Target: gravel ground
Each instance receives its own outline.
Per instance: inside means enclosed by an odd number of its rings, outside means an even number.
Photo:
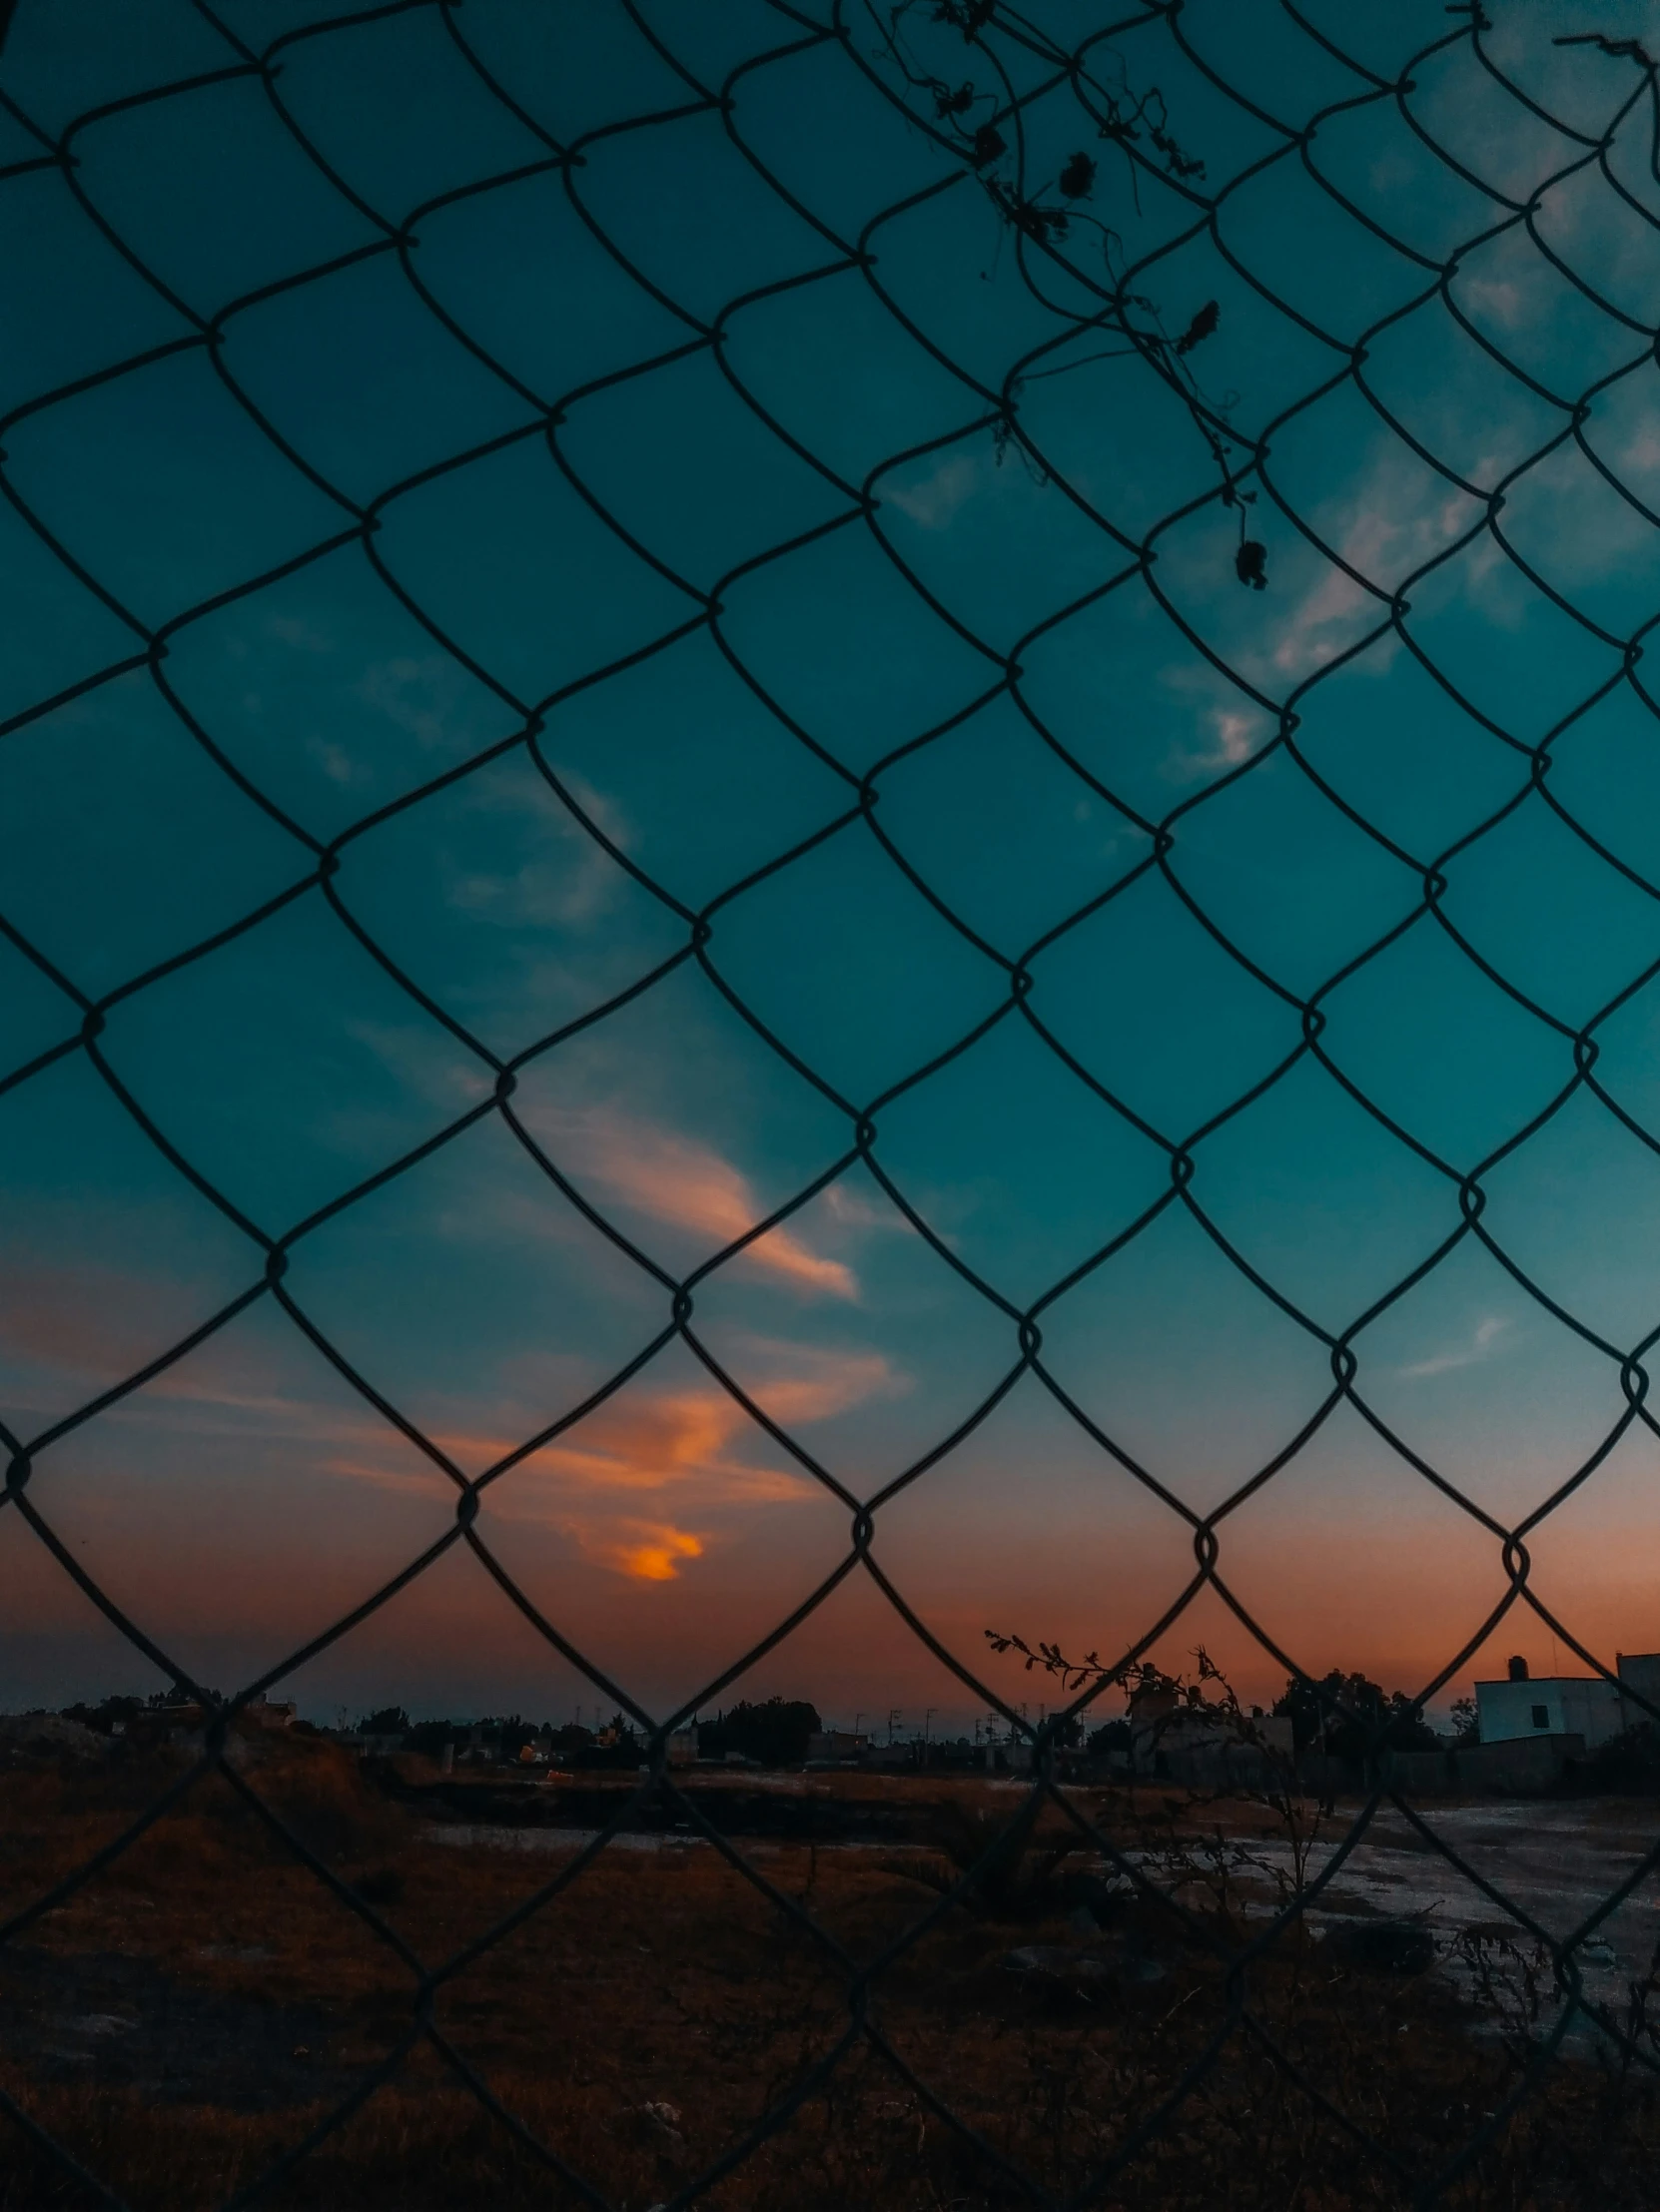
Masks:
[[[1497,1929],[1526,1944],[1532,1939],[1470,1875],[1489,1883],[1553,1939],[1564,1940],[1582,1928],[1660,1841],[1655,1813],[1625,1800],[1565,1803],[1501,1802],[1423,1808],[1420,1815],[1428,1829],[1461,1859],[1469,1874],[1448,1861],[1393,1807],[1383,1807],[1338,1869],[1309,1920],[1328,1929],[1343,1917],[1374,1915],[1418,1919],[1437,1936],[1438,1969],[1468,1987],[1470,1975],[1450,1949],[1459,1933],[1490,1934]],[[1660,1940],[1660,1871],[1648,1870],[1625,1900],[1587,1936],[1578,1958],[1589,1999],[1623,2009],[1630,1983],[1646,1976]],[[1288,1871],[1289,1851],[1271,1841],[1250,1846],[1259,1859]],[[1315,1877],[1341,1840],[1333,1823],[1334,1843],[1318,1848],[1308,1870]]]

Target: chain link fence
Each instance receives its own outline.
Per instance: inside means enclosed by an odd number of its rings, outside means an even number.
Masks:
[[[1147,6],[1119,15],[1080,0],[494,6],[414,0],[331,14],[312,6],[196,5],[116,14],[25,5],[1,74],[9,219],[70,199],[107,252],[114,338],[10,399],[3,481],[19,544],[83,610],[86,637],[107,641],[13,700],[1,735],[139,675],[216,774],[286,842],[289,880],[205,938],[93,991],[18,919],[0,931],[52,1012],[0,1090],[18,1092],[79,1058],[167,1165],[225,1219],[247,1254],[245,1285],[209,1319],[36,1433],[7,1428],[4,1506],[120,1636],[210,1716],[200,1760],[4,1922],[13,1959],[211,1782],[232,1793],[403,1974],[408,2004],[383,2056],[222,2195],[323,2202],[305,2193],[313,2164],[418,2055],[509,2137],[553,2202],[611,2200],[573,2147],[504,2103],[439,2015],[445,1993],[496,1946],[577,1895],[649,1799],[734,1874],[835,1991],[832,2028],[709,2159],[694,2159],[660,2189],[662,2203],[751,2201],[726,2193],[877,2059],[916,2126],[915,2175],[862,2202],[1566,2202],[1527,2183],[1550,2167],[1541,2115],[1592,2014],[1622,2084],[1655,2069],[1638,1991],[1624,2016],[1586,1991],[1582,1949],[1660,1865],[1659,1842],[1575,1928],[1548,1927],[1462,1849],[1448,1824],[1390,1789],[1388,1762],[1329,1852],[1240,1923],[1204,1907],[1193,1836],[1160,1853],[1062,1774],[1061,1747],[1208,1593],[1288,1677],[1299,1657],[1229,1584],[1229,1518],[1307,1452],[1335,1408],[1358,1414],[1416,1482],[1432,1485],[1503,1561],[1503,1593],[1418,1693],[1422,1706],[1455,1685],[1507,1615],[1532,1616],[1595,1676],[1607,1660],[1530,1586],[1530,1542],[1629,1435],[1653,1432],[1646,1355],[1659,1329],[1618,1341],[1566,1308],[1484,1218],[1495,1169],[1589,1107],[1660,1150],[1641,1114],[1599,1073],[1600,1037],[1660,973],[1659,950],[1574,1023],[1448,911],[1459,863],[1537,809],[1639,903],[1660,888],[1550,772],[1599,703],[1619,697],[1649,726],[1643,643],[1654,618],[1574,566],[1528,504],[1530,487],[1568,461],[1603,502],[1579,527],[1622,531],[1619,568],[1641,582],[1657,524],[1647,460],[1659,224],[1655,67],[1641,37],[1649,10]],[[883,2017],[887,1990],[980,1894],[1011,1847],[992,1827],[962,1855],[937,1901],[870,1949],[713,1821],[669,1766],[670,1738],[856,1578],[864,1577],[967,1697],[1032,1745],[1032,1779],[1007,1832],[1024,1851],[1037,1821],[1165,1912],[1211,1978],[1163,2057],[1077,2074],[1044,2124],[1059,2140],[1062,2106],[1115,2116],[1068,2164],[1034,2163],[966,2096],[947,2056],[931,2069]],[[435,1953],[267,1800],[234,1735],[257,1705],[463,1546],[545,1646],[642,1732],[648,1760],[609,1818],[552,1875],[456,1947]],[[61,1530],[53,1474],[66,1446],[257,1304],[276,1309],[451,1488],[445,1533],[325,1631],[222,1697],[104,1588]],[[648,1711],[492,1549],[480,1502],[676,1343],[848,1518],[845,1554],[806,1599],[677,1712]],[[660,1324],[631,1358],[473,1474],[305,1308],[287,1278],[306,1238],[492,1120],[660,1299]],[[255,1219],[124,1077],[108,1041],[164,985],[306,904],[461,1050],[478,1095],[435,1132],[285,1225]],[[952,1650],[883,1563],[883,1511],[986,1422],[1018,1381],[1042,1387],[1090,1446],[1183,1523],[1191,1578],[1119,1651],[1039,1656],[1067,1684],[1054,1714],[1034,1726],[985,1651]],[[731,1371],[698,1331],[698,1300],[720,1274],[860,1167],[1007,1333],[1009,1357],[969,1414],[874,1495],[848,1484]],[[841,1155],[682,1278],[653,1258],[514,1104],[527,1073],[694,972],[841,1118]],[[550,792],[569,833],[631,881],[672,946],[516,1053],[412,974],[354,901],[356,857],[422,806],[515,759]],[[1511,2068],[1485,2107],[1449,2105],[1402,2147],[1394,2091],[1367,2064],[1358,2103],[1283,2024],[1264,1977],[1379,1820],[1392,1816],[1518,1939],[1537,1946],[1533,2012]],[[500,732],[317,835],[177,688],[169,671],[193,626],[342,554],[492,704]],[[1045,1362],[1045,1330],[1070,1293],[1174,1210],[1323,1352],[1330,1389],[1251,1478],[1206,1512],[1142,1462]],[[1165,1187],[1096,1251],[1024,1301],[985,1274],[884,1160],[883,1117],[1008,1023],[1161,1153]],[[689,901],[555,764],[560,716],[699,632],[841,803],[804,834]],[[1476,1243],[1590,1353],[1615,1394],[1596,1446],[1511,1522],[1421,1453],[1367,1399],[1363,1333]],[[854,1096],[722,961],[723,931],[743,900],[854,840],[900,874],[997,984],[997,1004],[943,1047]],[[1446,1231],[1344,1327],[1319,1318],[1247,1256],[1207,1208],[1206,1147],[1314,1069],[1437,1182]],[[1293,1019],[1295,1041],[1192,1123],[1161,1118],[1052,1022],[1045,958],[1150,879]],[[883,826],[883,780],[1001,698],[1139,857],[1011,952]],[[255,504],[217,514],[230,581],[172,598],[162,555],[101,563],[94,511],[104,448],[72,426],[89,395],[189,359],[262,445],[272,508],[297,484],[332,520],[270,560]],[[1537,1106],[1468,1157],[1439,1149],[1327,1038],[1332,1013],[1397,943],[1432,940],[1481,975],[1548,1047],[1555,1075]],[[284,424],[280,378],[323,340],[304,336],[308,303],[345,276],[436,327],[507,402],[507,425],[430,454],[398,481],[333,472]],[[761,574],[798,602],[821,589],[804,556],[856,536],[887,586],[921,604],[981,672],[970,706],[862,750],[859,729],[818,725],[727,616],[737,587]],[[1418,889],[1409,909],[1291,983],[1184,871],[1187,854],[1270,766],[1307,787]],[[556,682],[491,663],[399,560],[393,529],[402,502],[477,471],[547,467],[571,555]],[[1086,758],[1033,675],[1046,639],[1104,607],[1182,639],[1216,682],[1200,786],[1161,809],[1106,747]],[[1374,811],[1303,741],[1322,689],[1379,651],[1407,661],[1508,763],[1477,819],[1415,844],[1381,802]],[[445,212],[543,181],[604,266],[614,331],[574,334],[566,383],[541,382],[510,337],[517,302],[482,302],[475,326],[423,273],[423,238]],[[863,394],[816,439],[748,377],[745,318],[858,289],[832,381],[896,347],[948,393],[933,423],[882,444],[882,405]],[[100,193],[100,143],[141,125],[180,167],[205,234],[221,166],[243,138],[270,175],[209,299],[126,235],[119,192]],[[1494,704],[1519,617],[1488,627],[1478,667],[1415,611],[1466,563],[1519,580],[1564,639],[1545,685]],[[1045,494],[1038,530],[986,555],[977,598],[919,557],[907,520],[947,541],[960,491],[953,455]],[[583,413],[619,393],[726,474],[667,483],[648,503],[584,472]],[[13,2077],[3,2102],[38,2163],[8,2202],[124,2202],[100,2173],[99,2137],[70,2139]],[[815,518],[756,541],[752,515],[718,573],[677,557],[680,503],[765,514],[772,469],[811,479]],[[238,325],[276,303],[301,318],[300,355],[257,394]],[[1263,2161],[1250,2129],[1290,2103],[1325,2147],[1297,2174]],[[1112,417],[1122,498],[1110,467],[1074,465],[1065,413]],[[615,179],[660,196],[661,236],[607,226]],[[1454,402],[1471,362],[1503,394],[1486,444]],[[1420,490],[1385,514],[1366,440],[1379,431]],[[340,150],[360,127],[390,132],[381,199]],[[744,444],[676,380],[691,367],[742,417]],[[1385,1747],[1385,1725],[1323,1686],[1327,1714]],[[1215,2168],[1162,2166],[1222,2126]],[[34,631],[23,583],[10,586],[21,658]],[[940,2195],[929,2142],[944,2141],[959,2177]],[[1310,474],[1299,425],[1331,422]],[[557,266],[526,265],[525,292],[554,288]]]

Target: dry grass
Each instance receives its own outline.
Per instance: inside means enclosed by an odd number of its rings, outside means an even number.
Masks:
[[[1075,2191],[1124,2144],[1231,2016],[1227,1967],[1173,1918],[1137,1912],[1083,1954],[1156,1960],[1161,1979],[1104,1978],[1079,1991],[1010,1970],[1013,1945],[1079,1943],[1055,1893],[950,1908],[890,1850],[757,1850],[754,1862],[825,1931],[819,1943],[708,1846],[655,1852],[608,1849],[569,1887],[430,1990],[430,2021],[512,2114],[612,2204],[636,2211],[672,2199],[792,2092],[847,2031],[851,1983],[928,1913],[938,1920],[870,1986],[870,2017],[893,2051],[999,2153],[1057,2195]],[[270,1837],[222,1780],[211,1778],[121,1858],[0,1954],[6,2090],[126,2203],[192,2212],[249,2187],[415,2024],[420,1980],[399,1953]],[[1515,2084],[1526,2043],[1474,2034],[1442,1982],[1341,1971],[1301,1936],[1288,1936],[1248,1978],[1250,2006],[1316,2087],[1420,2175],[1442,2163]],[[706,2198],[725,2212],[981,2212],[1031,2201],[934,2112],[870,2040],[858,2040],[827,2082]],[[1368,2161],[1250,2036],[1242,2030],[1104,2201],[1138,2208],[1238,2206],[1333,2212],[1408,2202],[1401,2179]],[[274,1746],[248,1779],[429,1966],[454,1958],[569,1863],[554,1853],[433,1843],[330,1746]],[[429,2042],[418,2041],[399,2073],[262,2201],[329,2212],[546,2206],[583,2201],[475,2101]],[[1660,2113],[1587,2067],[1562,2068],[1447,2201],[1514,2212],[1652,2205]],[[128,1766],[0,1778],[0,1909],[14,1912],[119,1831],[164,1778],[153,1759]],[[0,2208],[96,2202],[15,2132],[0,2144]]]

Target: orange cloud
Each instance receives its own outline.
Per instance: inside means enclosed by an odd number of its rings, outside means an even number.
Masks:
[[[741,1454],[746,1443],[775,1454],[776,1448],[739,1403],[717,1383],[698,1380],[674,1390],[632,1386],[606,1401],[577,1426],[525,1461],[523,1475],[553,1475],[562,1490],[633,1491],[682,1487],[711,1502],[761,1502],[798,1496],[807,1477],[791,1468],[755,1463]],[[768,1417],[788,1428],[823,1420],[869,1401],[898,1394],[908,1385],[880,1352],[855,1353],[752,1336],[736,1344],[734,1375]],[[444,1435],[445,1449],[473,1465],[486,1465],[512,1447],[496,1437]],[[501,1487],[523,1496],[526,1487],[517,1468],[505,1476]]]
[[[484,1493],[484,1517],[557,1533],[595,1568],[640,1584],[678,1582],[687,1563],[706,1557],[758,1509],[810,1502],[817,1488],[721,1386],[682,1365],[680,1386],[651,1388],[643,1378],[598,1407],[573,1429],[511,1468]],[[735,1373],[769,1417],[792,1429],[901,1392],[909,1385],[884,1356],[747,1335],[730,1347]],[[441,1430],[435,1438],[459,1465],[476,1473],[506,1457],[533,1417],[516,1409],[498,1412],[490,1425]],[[441,1480],[403,1457],[358,1444],[332,1461],[333,1471],[390,1487],[442,1489]],[[518,1389],[533,1389],[535,1375],[520,1371]]]
[[[900,1395],[910,1386],[881,1353],[852,1354],[806,1346],[784,1345],[751,1338],[745,1348],[751,1356],[764,1359],[781,1355],[810,1370],[760,1379],[742,1378],[751,1398],[769,1417],[785,1427],[826,1419],[876,1398]]]
[[[711,1387],[610,1401],[571,1434],[533,1457],[528,1468],[556,1476],[561,1486],[585,1490],[652,1490],[691,1484],[702,1497],[758,1502],[797,1495],[802,1478],[783,1469],[753,1465],[733,1455],[728,1447],[745,1432],[758,1435],[745,1412],[724,1391]]]
[[[595,1113],[570,1122],[561,1132],[560,1148],[570,1155],[583,1175],[604,1185],[611,1194],[655,1218],[707,1236],[719,1246],[728,1245],[751,1229],[767,1210],[742,1172],[707,1145],[640,1121]],[[746,1248],[743,1259],[807,1291],[825,1293],[853,1302],[860,1292],[852,1269],[813,1250],[799,1235],[780,1225]]]
[[[704,1546],[699,1537],[668,1525],[631,1524],[632,1540],[625,1539],[603,1547],[601,1555],[622,1574],[638,1580],[661,1582],[677,1579],[681,1561],[702,1557]]]
[[[605,1504],[620,1493],[672,1492],[682,1505],[713,1512],[803,1501],[813,1495],[812,1479],[797,1468],[741,1457],[746,1441],[776,1450],[741,1407],[719,1386],[699,1384],[676,1390],[623,1392],[489,1489],[487,1509],[506,1518],[560,1528],[594,1562],[635,1581],[664,1582],[678,1579],[683,1563],[703,1557],[711,1537],[665,1522],[616,1517]],[[881,1354],[849,1355],[752,1338],[745,1350],[762,1365],[789,1358],[799,1371],[751,1384],[756,1402],[781,1424],[811,1423],[903,1386]]]

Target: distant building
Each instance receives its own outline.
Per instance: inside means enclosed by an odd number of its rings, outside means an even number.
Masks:
[[[361,1757],[381,1759],[393,1757],[404,1749],[406,1739],[404,1733],[369,1733],[358,1731],[328,1732],[345,1749],[357,1752]]]
[[[965,1736],[954,1739],[927,1739],[921,1744],[922,1764],[925,1769],[958,1772],[986,1771],[988,1756],[984,1747],[978,1747]]]
[[[1475,1683],[1479,1740],[1482,1745],[1506,1743],[1533,1737],[1578,1737],[1587,1751],[1620,1735],[1636,1717],[1614,1684],[1599,1676],[1530,1677],[1525,1659],[1512,1658],[1505,1679]],[[1637,1667],[1660,1666],[1660,1658],[1632,1655]],[[1628,1663],[1622,1656],[1620,1663],[1622,1677]]]
[[[667,1764],[672,1768],[683,1768],[695,1765],[698,1757],[697,1728],[693,1725],[671,1731],[667,1741]]]
[[[810,1761],[850,1761],[858,1759],[868,1748],[870,1739],[866,1733],[831,1729],[813,1732],[808,1739],[807,1756]]]
[[[285,1729],[293,1727],[297,1717],[297,1707],[295,1701],[272,1701],[262,1696],[253,1700],[242,1709],[241,1717],[248,1725],[268,1729]]]
[[[1229,1783],[1257,1784],[1290,1767],[1293,1759],[1293,1731],[1290,1719],[1266,1716],[1256,1708],[1248,1718],[1217,1704],[1188,1704],[1173,1684],[1157,1683],[1139,1686],[1129,1698],[1130,1766],[1134,1774],[1161,1776],[1190,1787],[1216,1787]]]
[[[866,1765],[881,1771],[911,1771],[919,1765],[919,1746],[911,1740],[899,1740],[894,1742],[871,1746],[864,1756]]]
[[[1654,1712],[1645,1711],[1644,1706],[1625,1701],[1625,1723],[1627,1727],[1660,1726],[1653,1715],[1660,1714],[1660,1654],[1616,1654],[1616,1670],[1622,1686],[1643,1700]]]
[[[133,1740],[147,1746],[163,1744],[198,1755],[205,1746],[208,1714],[199,1703],[183,1702],[152,1707],[132,1717],[128,1733]]]

